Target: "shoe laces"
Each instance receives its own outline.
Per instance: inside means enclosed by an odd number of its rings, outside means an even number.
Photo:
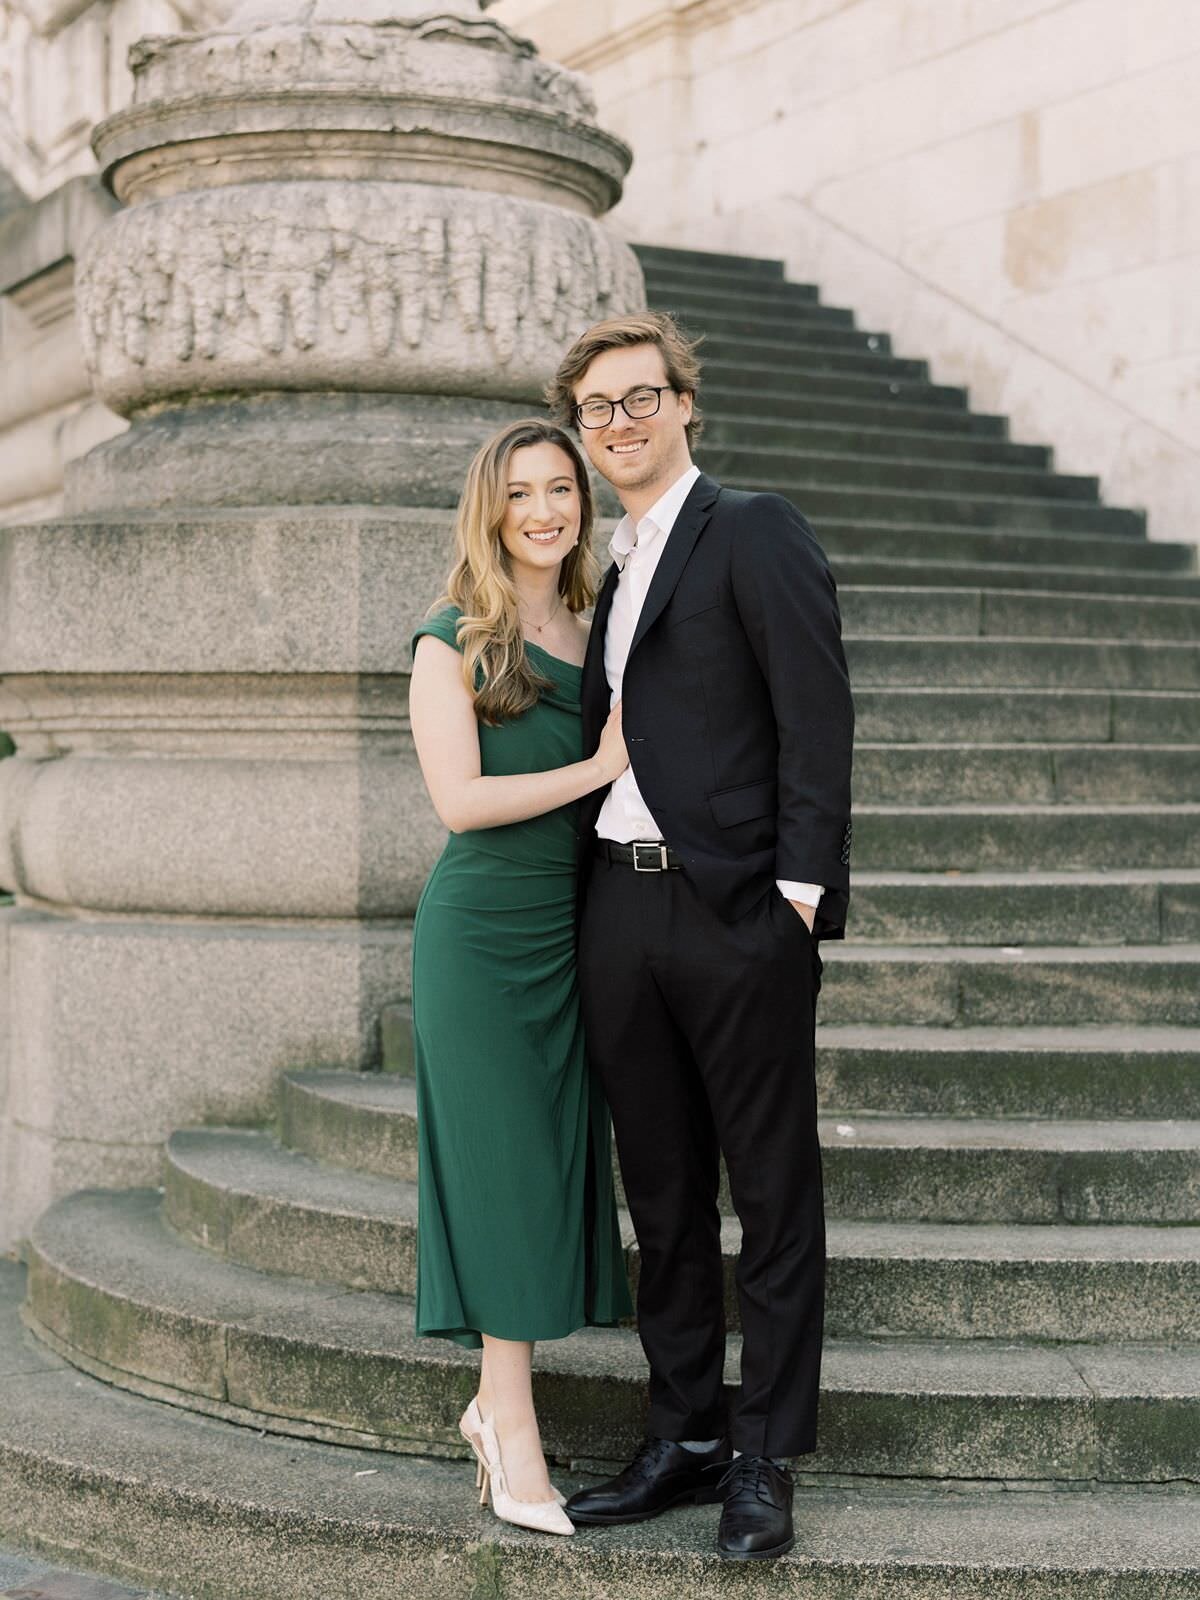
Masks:
[[[751,1496],[768,1503],[773,1503],[772,1480],[779,1470],[769,1457],[743,1454],[734,1458],[730,1466],[719,1481],[718,1488],[726,1490],[725,1501],[726,1506],[736,1497]]]
[[[670,1441],[654,1438],[646,1438],[623,1475],[631,1479],[648,1478],[664,1452],[670,1445]]]

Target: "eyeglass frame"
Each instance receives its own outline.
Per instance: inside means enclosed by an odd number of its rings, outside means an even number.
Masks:
[[[660,413],[662,392],[679,393],[673,384],[659,386],[649,385],[637,385],[616,401],[604,400],[610,409],[610,416],[602,423],[584,423],[581,413],[584,405],[597,404],[601,397],[588,400],[573,407],[573,414],[578,426],[593,431],[610,426],[615,417],[618,405],[630,420],[646,420]],[[646,413],[641,417],[634,417],[625,403],[632,395],[651,391],[656,395],[657,403],[654,410]]]

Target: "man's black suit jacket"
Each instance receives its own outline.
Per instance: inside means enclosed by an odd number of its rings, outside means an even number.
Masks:
[[[730,490],[701,474],[688,494],[660,556],[632,642],[622,690],[624,731],[638,788],[669,846],[680,855],[701,896],[728,922],[743,915],[781,879],[824,885],[814,931],[821,937],[842,938],[847,910],[853,705],[842,646],[835,583],[814,533],[796,508],[780,495]],[[596,605],[582,682],[584,749],[594,750],[609,711],[610,693],[604,669],[604,638],[618,575],[615,565],[606,574]],[[586,865],[605,789],[585,798],[581,818],[581,867]]]

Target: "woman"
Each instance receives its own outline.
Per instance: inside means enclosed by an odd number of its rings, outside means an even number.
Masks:
[[[430,798],[451,836],[421,898],[414,928],[413,993],[419,1128],[418,1332],[483,1350],[479,1390],[459,1425],[479,1459],[482,1496],[502,1519],[565,1535],[574,1531],[549,1480],[532,1399],[531,1372],[534,1341],[565,1336],[585,1323],[610,1325],[631,1311],[614,1203],[607,1109],[586,1065],[575,978],[576,801],[613,781],[628,764],[617,706],[594,754],[581,748],[580,681],[596,567],[588,545],[594,512],[585,466],[569,436],[546,421],[512,423],[481,448],[470,468],[455,524],[456,557],[444,595],[415,634],[410,706],[414,739]]]

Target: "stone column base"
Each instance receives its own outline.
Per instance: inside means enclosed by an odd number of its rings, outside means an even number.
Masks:
[[[0,1069],[8,1076],[0,1190],[0,1249],[12,1249],[47,1203],[80,1185],[122,1186],[157,1182],[162,1142],[179,1125],[259,1123],[272,1119],[276,1081],[289,1068],[357,1069],[381,1064],[380,1010],[410,996],[411,925],[408,921],[314,924],[79,919],[9,906],[0,910]]]

